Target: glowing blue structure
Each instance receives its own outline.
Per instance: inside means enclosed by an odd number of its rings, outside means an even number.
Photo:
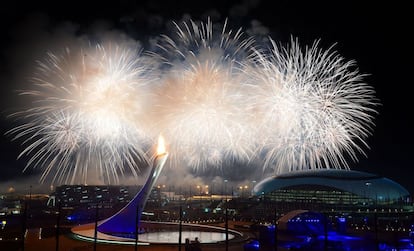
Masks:
[[[107,219],[106,219],[99,223],[97,228],[99,232],[111,235],[123,237],[130,237],[137,233],[140,222],[141,216],[147,200],[153,187],[157,180],[162,170],[168,155],[166,152],[161,154],[157,155],[146,182],[144,185],[134,198],[123,208],[114,215]]]
[[[278,190],[291,190],[293,195],[297,194],[296,188],[304,190],[321,190],[321,187],[331,190],[342,191],[340,192],[347,195],[340,196],[338,193],[333,199],[349,200],[351,195],[373,201],[377,204],[389,204],[402,201],[411,195],[406,189],[396,182],[390,179],[378,175],[360,171],[339,169],[321,169],[319,170],[307,170],[290,172],[266,178],[257,184],[253,190],[253,194],[258,196],[266,194],[270,194]],[[351,199],[355,202],[355,197]],[[301,189],[305,187],[307,189]]]

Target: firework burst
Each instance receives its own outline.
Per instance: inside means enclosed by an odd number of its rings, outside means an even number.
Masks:
[[[47,177],[52,176],[52,183],[72,183],[79,182],[76,177],[82,177],[82,182],[86,183],[90,178],[98,177],[108,183],[118,182],[118,175],[126,172],[138,176],[137,162],[146,161],[144,152],[149,139],[147,132],[148,121],[146,115],[150,93],[147,88],[152,79],[147,61],[140,56],[140,51],[115,45],[107,44],[79,49],[71,50],[67,47],[62,54],[49,53],[43,61],[39,61],[36,73],[32,79],[32,88],[18,92],[32,100],[30,108],[22,110],[12,115],[22,120],[23,124],[7,132],[17,139],[22,138],[26,147],[19,156],[31,155],[27,166],[45,167],[41,178],[42,183]]]
[[[358,153],[363,153],[362,145],[367,146],[365,140],[370,135],[373,123],[374,107],[377,103],[373,89],[362,81],[364,75],[359,73],[355,66],[355,61],[346,61],[330,48],[325,51],[320,48],[317,40],[313,45],[302,50],[297,40],[292,40],[290,47],[279,46],[271,39],[271,52],[256,52],[258,57],[256,68],[251,71],[253,82],[251,86],[253,95],[250,103],[252,108],[262,120],[257,137],[263,143],[262,151],[265,155],[265,167],[271,166],[278,173],[296,170],[327,168],[348,168],[346,156],[356,161]]]
[[[181,27],[175,23],[177,39],[164,36],[159,45],[161,52],[156,55],[164,60],[168,68],[163,80],[163,85],[158,92],[157,113],[160,120],[161,131],[171,145],[171,159],[183,163],[196,169],[201,169],[209,167],[221,167],[224,160],[248,160],[253,157],[254,143],[249,136],[252,129],[248,119],[249,115],[242,104],[244,99],[243,86],[245,81],[243,69],[241,68],[242,62],[250,61],[254,54],[252,48],[253,40],[250,38],[242,39],[243,33],[239,30],[235,32],[226,30],[226,24],[216,34],[212,22],[197,24],[192,21],[184,22]]]
[[[357,160],[357,155],[364,152],[366,138],[371,134],[377,101],[374,96],[374,90],[363,81],[364,75],[358,72],[354,61],[347,61],[330,48],[322,51],[317,40],[311,47],[300,48],[298,41],[292,41],[289,47],[279,46],[270,38],[271,45],[269,50],[257,47],[252,36],[245,38],[241,29],[235,31],[227,29],[227,22],[222,26],[215,26],[209,19],[206,23],[190,21],[175,25],[175,32],[172,37],[161,35],[156,48],[144,55],[139,51],[121,46],[108,44],[84,49],[66,50],[58,55],[50,53],[43,61],[38,62],[38,68],[32,80],[32,88],[18,92],[32,102],[29,107],[12,115],[20,120],[21,124],[8,132],[16,139],[21,139],[26,146],[19,157],[26,155],[30,156],[27,167],[44,167],[41,182],[52,176],[52,183],[76,183],[81,176],[84,183],[89,177],[97,177],[105,183],[118,183],[119,175],[130,174],[137,176],[139,163],[148,161],[147,153],[150,149],[156,135],[163,134],[169,146],[171,166],[187,166],[199,171],[211,168],[217,168],[264,159],[264,168],[271,167],[277,173],[297,170],[327,168],[348,168],[347,159]]]

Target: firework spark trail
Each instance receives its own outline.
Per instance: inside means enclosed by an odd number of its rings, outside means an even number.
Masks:
[[[364,154],[362,146],[367,147],[365,140],[371,133],[376,102],[373,88],[362,81],[364,76],[355,69],[355,61],[346,61],[330,48],[325,51],[319,48],[318,41],[302,50],[297,41],[292,41],[289,47],[278,46],[272,39],[270,51],[256,46],[253,37],[244,38],[241,29],[235,32],[227,29],[227,22],[222,27],[214,26],[209,19],[207,23],[184,22],[180,25],[175,24],[176,38],[162,35],[156,50],[147,52],[145,56],[138,51],[115,45],[98,45],[97,47],[71,51],[67,48],[62,55],[49,53],[47,58],[39,62],[32,89],[20,91],[31,103],[29,108],[11,115],[22,121],[21,125],[9,131],[14,140],[21,139],[26,146],[19,157],[26,155],[30,156],[27,167],[44,167],[41,182],[52,176],[52,183],[75,183],[80,175],[85,183],[90,176],[97,176],[106,183],[118,183],[120,174],[128,173],[138,176],[139,161],[148,162],[147,152],[155,135],[162,134],[168,143],[172,166],[188,166],[197,170],[225,167],[228,160],[231,164],[264,158],[264,168],[271,167],[277,173],[307,169],[330,168],[348,168],[347,159],[357,160],[357,153]]]
[[[243,104],[245,95],[243,88],[245,74],[240,66],[242,61],[249,61],[253,55],[252,45],[254,41],[250,38],[242,39],[243,35],[240,29],[236,32],[226,30],[226,24],[216,34],[212,22],[197,24],[192,21],[184,22],[181,27],[176,23],[176,39],[164,35],[159,45],[161,51],[158,56],[165,59],[170,68],[166,73],[164,79],[164,84],[158,93],[159,100],[156,113],[160,119],[161,130],[170,143],[172,161],[182,162],[196,169],[203,169],[209,167],[222,167],[224,161],[229,159],[246,161],[253,157],[254,151],[254,143],[249,134],[253,129],[248,122],[249,116]]]
[[[370,134],[373,124],[374,106],[378,104],[374,96],[374,90],[361,80],[364,76],[355,69],[355,61],[346,61],[330,48],[325,51],[320,49],[318,40],[309,48],[302,51],[297,41],[292,40],[290,47],[277,46],[275,42],[271,40],[272,48],[270,53],[257,52],[258,60],[257,67],[250,72],[255,84],[251,85],[253,95],[250,104],[262,119],[262,126],[257,137],[263,142],[262,150],[266,153],[265,160],[265,167],[274,166],[275,172],[280,173],[296,170],[327,168],[341,168],[348,169],[346,155],[355,161],[357,152],[364,153],[359,144],[367,145],[365,140]]]
[[[23,120],[23,124],[9,131],[8,134],[14,135],[14,139],[24,139],[25,148],[19,156],[31,155],[26,168],[30,166],[43,166],[44,170],[41,179],[42,183],[49,175],[53,176],[52,183],[73,183],[78,182],[77,177],[83,177],[82,183],[97,175],[107,183],[118,182],[120,174],[127,172],[137,176],[137,162],[146,161],[145,148],[149,140],[146,114],[149,97],[148,85],[153,81],[148,62],[143,57],[139,57],[140,51],[115,45],[105,44],[91,48],[71,50],[67,49],[60,55],[49,53],[46,59],[38,62],[38,71],[33,79],[33,88],[19,92],[33,101],[30,108],[11,115]]]

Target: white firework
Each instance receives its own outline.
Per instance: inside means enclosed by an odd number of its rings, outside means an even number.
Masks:
[[[280,47],[271,39],[271,52],[257,52],[257,64],[254,70],[248,71],[251,75],[253,80],[251,87],[252,98],[250,104],[251,109],[256,112],[262,122],[257,137],[263,143],[262,152],[265,156],[265,167],[273,167],[276,173],[282,173],[287,171],[326,168],[341,168],[348,169],[347,157],[357,161],[357,153],[365,153],[360,145],[367,146],[365,139],[370,135],[373,124],[374,107],[378,104],[372,87],[363,82],[364,75],[358,72],[354,61],[346,61],[330,48],[324,51],[319,46],[319,40],[305,50],[301,49],[298,42],[292,40],[290,47]]]
[[[32,102],[30,107],[12,115],[22,123],[7,133],[15,136],[13,140],[21,139],[26,146],[19,157],[30,156],[27,167],[43,168],[42,182],[52,176],[52,183],[77,183],[80,176],[83,183],[98,175],[105,183],[118,183],[120,175],[138,175],[140,162],[148,163],[147,155],[155,137],[161,133],[165,137],[174,166],[186,165],[198,170],[210,168],[219,168],[239,162],[246,162],[264,158],[264,168],[271,167],[278,173],[297,170],[327,168],[348,168],[347,159],[357,160],[358,154],[364,154],[365,140],[371,134],[377,102],[373,88],[363,81],[364,75],[359,73],[354,61],[347,61],[330,48],[326,50],[320,49],[318,41],[302,50],[297,41],[292,41],[289,47],[278,46],[271,38],[271,50],[258,49],[252,37],[243,38],[242,30],[227,30],[227,22],[222,26],[216,26],[210,21],[198,23],[191,21],[175,24],[176,37],[161,36],[157,49],[145,56],[138,50],[111,44],[72,50],[67,49],[61,54],[50,54],[43,60],[38,62],[38,68],[32,82],[32,87],[19,92]],[[161,63],[156,69],[154,58]]]
[[[149,86],[153,79],[147,60],[137,50],[108,43],[104,45],[71,50],[67,47],[62,54],[49,53],[43,61],[39,61],[36,73],[32,79],[32,87],[19,92],[33,101],[29,107],[12,115],[22,120],[23,124],[7,132],[17,139],[24,139],[25,148],[19,156],[31,155],[26,168],[30,166],[43,168],[42,182],[52,175],[52,182],[66,183],[87,182],[95,177],[107,183],[117,183],[120,175],[126,173],[138,176],[138,162],[146,160],[145,153],[149,138],[148,120],[146,113],[150,95]],[[80,182],[77,177],[83,177]]]
[[[158,92],[158,104],[156,108],[162,133],[170,144],[171,154],[171,159],[177,161],[176,166],[183,160],[183,163],[196,169],[203,169],[209,167],[222,167],[224,161],[246,161],[254,156],[254,142],[250,137],[251,127],[246,116],[247,112],[243,104],[245,96],[242,86],[245,81],[245,75],[240,66],[242,61],[249,61],[253,55],[252,45],[254,41],[250,38],[242,39],[243,34],[240,29],[236,32],[226,30],[226,23],[218,33],[214,33],[214,25],[210,22],[197,24],[191,20],[189,23],[184,22],[181,27],[176,23],[177,35],[176,39],[164,36],[159,45],[161,52],[156,55],[165,59],[169,68],[164,75],[163,84]]]

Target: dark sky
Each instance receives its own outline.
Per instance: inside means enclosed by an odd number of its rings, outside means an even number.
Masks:
[[[1,135],[12,126],[5,117],[13,100],[13,91],[34,60],[44,52],[44,46],[73,37],[110,31],[124,33],[130,37],[143,43],[152,37],[165,32],[170,21],[179,21],[188,16],[195,20],[203,20],[210,15],[214,21],[221,22],[228,18],[230,27],[241,27],[247,30],[266,31],[275,41],[288,42],[291,36],[298,38],[301,44],[310,44],[317,39],[321,39],[321,45],[327,47],[336,44],[335,49],[348,60],[356,60],[361,73],[370,74],[364,79],[368,84],[372,85],[381,104],[378,108],[379,115],[375,119],[375,126],[372,136],[367,139],[370,149],[366,150],[367,157],[360,156],[358,163],[350,163],[351,169],[375,173],[392,179],[403,185],[413,194],[414,190],[411,173],[413,166],[411,159],[413,153],[411,117],[413,79],[413,32],[411,7],[401,1],[264,1],[257,0],[245,1],[162,1],[158,0],[138,1],[49,1],[16,1],[3,4],[0,12],[2,37],[0,54],[1,108]],[[2,135],[0,149],[0,184],[31,173],[22,174],[23,161],[16,161],[17,153],[23,149]]]

